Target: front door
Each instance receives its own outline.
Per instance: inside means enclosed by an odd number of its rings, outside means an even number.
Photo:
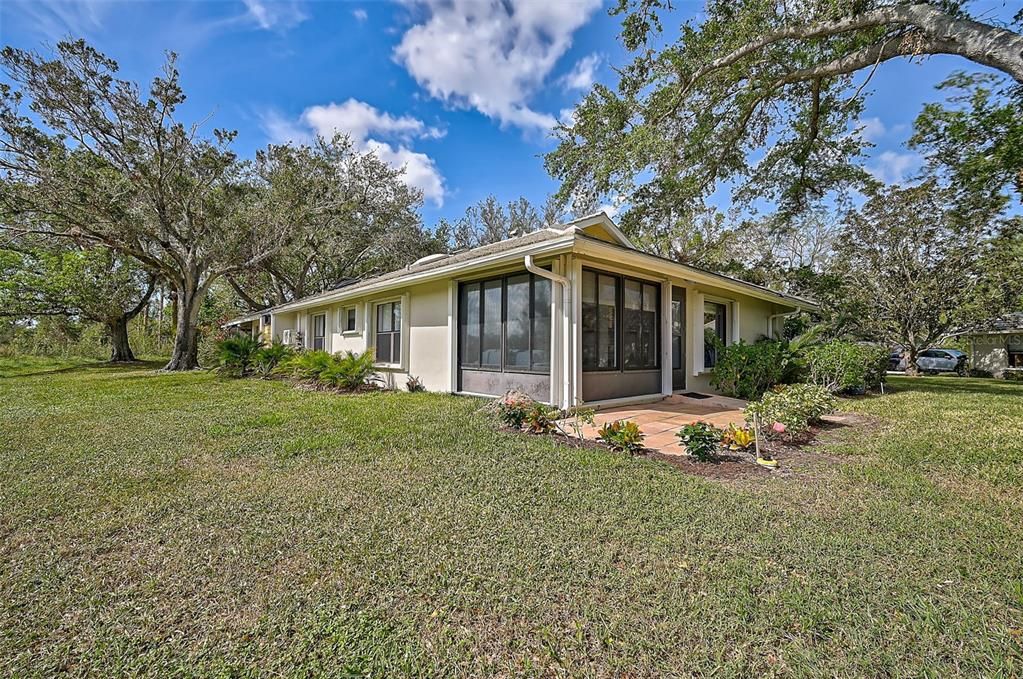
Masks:
[[[686,386],[685,363],[685,289],[673,285],[672,289],[671,320],[672,386],[672,390],[684,390]]]
[[[312,349],[317,350],[324,350],[325,346],[326,314],[313,315]]]

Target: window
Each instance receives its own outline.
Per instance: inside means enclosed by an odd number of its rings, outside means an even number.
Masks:
[[[583,275],[582,299],[583,341],[583,370],[606,370],[618,368],[617,346],[619,281],[617,277],[584,270]]]
[[[725,304],[707,301],[704,305],[704,368],[708,369],[713,368],[716,364],[719,346],[724,346],[727,342],[726,326],[727,308]]]
[[[1008,367],[1016,369],[1023,368],[1023,335],[1010,335],[1006,343],[1008,363]]]
[[[461,284],[459,292],[459,361],[461,367],[506,372],[547,372],[550,366],[550,281],[528,273],[524,273],[485,281]]]
[[[651,369],[658,367],[658,324],[659,286],[634,280],[626,279],[624,283],[624,295],[623,304],[624,314],[623,329],[624,333],[623,340],[624,365],[626,369]]]
[[[378,363],[397,364],[401,363],[401,303],[396,301],[376,305],[376,358]]]
[[[340,324],[340,331],[345,333],[356,332],[356,307],[349,307],[341,310],[339,318]]]
[[[655,369],[659,366],[660,318],[660,286],[639,280],[584,270],[582,276],[582,351],[583,369],[589,371],[616,370],[621,367],[626,370]]]
[[[319,314],[312,317],[312,349],[321,351],[325,349],[326,314]]]

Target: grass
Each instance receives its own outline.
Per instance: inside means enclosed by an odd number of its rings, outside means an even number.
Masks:
[[[430,394],[379,393],[349,397],[297,390],[278,382],[222,380],[206,373],[160,374],[147,367],[117,368],[87,365],[56,372],[39,365],[0,384],[0,675],[349,676],[519,675],[1016,676],[1023,674],[1023,407],[1023,385],[952,378],[896,379],[894,394],[845,402],[843,407],[881,418],[869,433],[854,428],[832,432],[813,471],[726,484],[687,476],[665,463],[498,432],[475,400]]]

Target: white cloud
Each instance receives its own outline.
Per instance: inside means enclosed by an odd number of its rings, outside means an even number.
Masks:
[[[861,119],[859,127],[860,133],[863,139],[870,142],[875,142],[887,133],[887,129],[884,123],[877,117]]]
[[[875,162],[866,166],[867,171],[878,180],[887,184],[906,184],[910,178],[923,164],[923,158],[917,153],[900,153],[892,151],[884,151],[876,157]]]
[[[561,124],[567,127],[571,127],[575,125],[577,119],[576,116],[576,107],[564,108],[559,112],[558,121]]]
[[[352,12],[353,17],[360,23],[365,22],[368,18],[368,14],[366,10],[361,8],[354,9]]]
[[[242,0],[246,7],[249,15],[263,30],[285,29],[290,28],[304,21],[308,18],[296,0]]]
[[[356,148],[374,153],[383,161],[396,168],[404,168],[404,179],[406,183],[423,191],[424,197],[438,206],[442,205],[445,194],[444,180],[433,159],[427,155],[413,150],[410,145],[415,139],[438,139],[444,136],[445,132],[411,116],[394,116],[356,99],[350,99],[340,104],[334,103],[309,107],[301,115],[297,123],[272,111],[262,116],[263,131],[276,143],[308,143],[316,134],[329,139],[336,132],[348,134]]]
[[[527,129],[549,130],[557,123],[553,115],[533,110],[528,104],[529,99],[543,84],[557,62],[570,46],[572,35],[600,5],[600,0],[578,0],[571,2],[556,0],[513,0],[483,3],[478,0],[408,0],[414,9],[425,10],[427,18],[406,31],[395,51],[395,57],[431,96],[451,104],[473,108],[505,125],[513,125]]]
[[[596,80],[596,71],[600,64],[601,58],[598,54],[594,53],[583,58],[576,63],[570,72],[562,76],[559,80],[563,85],[569,89],[576,90],[589,90]]]
[[[6,0],[2,4],[5,11],[10,11],[20,14],[35,31],[53,41],[65,40],[69,34],[75,37],[87,37],[102,28],[105,13],[110,4],[99,0],[81,0],[77,2],[56,2],[44,3],[37,0]]]

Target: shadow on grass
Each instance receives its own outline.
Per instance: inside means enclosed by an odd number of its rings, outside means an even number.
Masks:
[[[1023,395],[1023,383],[1016,381],[990,378],[934,377],[922,376],[920,377],[900,377],[891,380],[886,388],[886,392],[890,393],[913,392],[934,394],[965,393],[985,394],[994,396],[1011,395]]]
[[[143,369],[150,369],[157,370],[165,366],[165,361],[157,360],[140,360],[132,362],[92,362],[58,368],[41,367],[37,370],[31,370],[9,374],[0,373],[0,379],[10,379],[72,373],[97,370],[116,371],[123,371]]]

